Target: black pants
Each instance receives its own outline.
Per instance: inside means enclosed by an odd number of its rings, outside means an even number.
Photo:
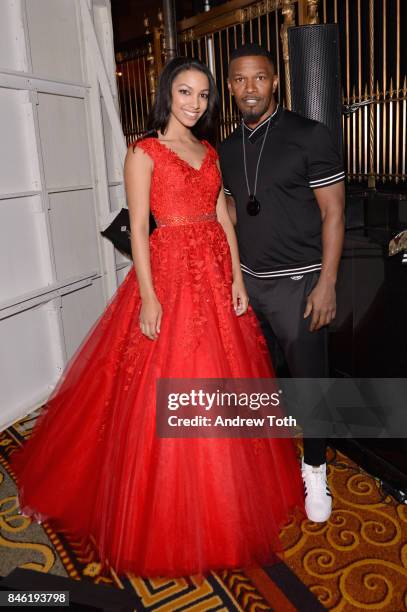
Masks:
[[[309,331],[311,316],[304,320],[303,316],[307,297],[319,279],[319,272],[313,272],[297,277],[283,277],[271,279],[258,278],[245,274],[244,279],[251,305],[258,318],[267,342],[277,376],[282,377],[290,376],[294,378],[324,378],[328,376],[328,331],[326,327],[314,332]],[[304,462],[313,465],[318,465],[325,462],[326,446],[326,439],[304,437]]]

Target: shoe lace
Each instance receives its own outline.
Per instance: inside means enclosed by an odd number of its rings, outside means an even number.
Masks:
[[[326,480],[324,474],[323,469],[319,467],[312,467],[311,470],[306,470],[306,482],[309,489],[314,491],[318,489],[324,488],[325,480]]]

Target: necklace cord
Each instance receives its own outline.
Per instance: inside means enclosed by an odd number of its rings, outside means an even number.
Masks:
[[[257,188],[257,183],[259,166],[263,151],[268,132],[271,121],[271,117],[270,116],[267,126],[266,130],[261,147],[256,167],[255,179],[254,186],[253,194],[251,194],[250,189],[248,178],[247,167],[246,153],[245,140],[245,130],[244,121],[242,118],[242,131],[243,139],[242,137],[243,149],[243,154],[245,175],[248,192],[249,197],[255,197],[256,192]]]

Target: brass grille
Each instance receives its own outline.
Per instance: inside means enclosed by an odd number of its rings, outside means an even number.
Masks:
[[[116,74],[120,111],[121,121],[125,137],[128,144],[137,139],[146,130],[146,122],[150,108],[150,90],[148,80],[147,49],[142,49],[129,52],[125,52],[117,54],[116,59]]]
[[[368,181],[372,187],[377,182],[406,182],[407,62],[406,37],[401,36],[401,25],[407,17],[407,2],[403,0],[265,0],[258,2],[243,0],[232,0],[205,13],[178,23],[179,50],[181,54],[202,59],[212,70],[220,92],[221,108],[220,139],[227,137],[238,124],[239,118],[237,109],[227,89],[227,68],[231,51],[244,42],[253,41],[264,45],[274,54],[280,82],[278,96],[280,102],[290,109],[289,63],[286,30],[292,25],[322,22],[338,22],[340,35],[343,93],[343,103],[348,107],[361,104],[353,113],[342,118],[345,159],[348,181]],[[117,64],[119,99],[123,127],[128,143],[143,133],[154,89],[153,63],[159,67],[162,62],[162,26],[155,28],[150,47],[119,55]]]
[[[205,19],[205,15],[178,23],[179,44],[180,52],[184,56],[196,57],[206,63],[212,70],[220,95],[220,136],[221,140],[228,136],[239,123],[239,114],[229,93],[227,86],[228,65],[231,52],[245,42],[256,42],[265,46],[271,51],[276,60],[276,66],[280,81],[278,96],[279,103],[287,104],[285,92],[285,71],[283,55],[283,49],[280,33],[284,20],[282,10],[284,3],[280,0],[269,0],[250,4],[239,0],[235,0],[212,11],[216,16]],[[294,7],[295,3],[289,3]]]
[[[343,125],[347,175],[349,181],[369,181],[372,187],[375,182],[406,181],[406,110],[407,99],[406,66],[407,54],[406,44],[401,37],[401,25],[407,16],[406,3],[402,0],[322,0],[321,22],[338,22],[341,30],[343,100],[345,105],[366,103],[349,116],[343,118]]]
[[[288,66],[288,59],[284,56],[283,45],[280,34],[283,25],[294,24],[292,11],[297,3],[284,0],[268,0],[252,4],[246,0],[233,0],[225,7],[219,7],[209,13],[178,23],[179,49],[181,54],[198,58],[207,63],[212,70],[220,92],[221,107],[220,136],[222,140],[231,133],[238,123],[238,112],[233,103],[227,88],[227,69],[231,51],[246,41],[258,42],[267,46],[274,54],[280,81],[278,100],[289,107],[290,101],[286,94],[285,85]],[[146,41],[141,49],[116,53],[117,72],[117,83],[119,98],[121,119],[127,143],[131,142],[145,131],[150,102],[155,90],[152,74],[152,60],[157,67],[162,65],[163,48],[162,19],[160,14],[160,25],[150,33],[147,22]],[[218,15],[220,19],[212,18],[213,12]]]

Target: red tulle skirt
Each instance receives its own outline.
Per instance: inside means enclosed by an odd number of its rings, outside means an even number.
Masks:
[[[266,346],[253,312],[236,317],[231,300],[231,262],[226,238],[217,222],[156,230],[150,240],[153,281],[164,312],[159,340],[151,341],[139,332],[140,299],[135,271],[131,269],[97,322],[73,356],[38,419],[32,437],[11,459],[18,478],[20,511],[59,529],[95,539],[103,563],[108,563],[119,573],[131,571],[140,576],[179,576],[206,572],[212,569],[243,567],[269,563],[281,548],[279,530],[296,508],[303,509],[303,488],[293,442],[288,439],[215,439],[157,438],[155,392],[158,378],[267,378],[273,376]]]

